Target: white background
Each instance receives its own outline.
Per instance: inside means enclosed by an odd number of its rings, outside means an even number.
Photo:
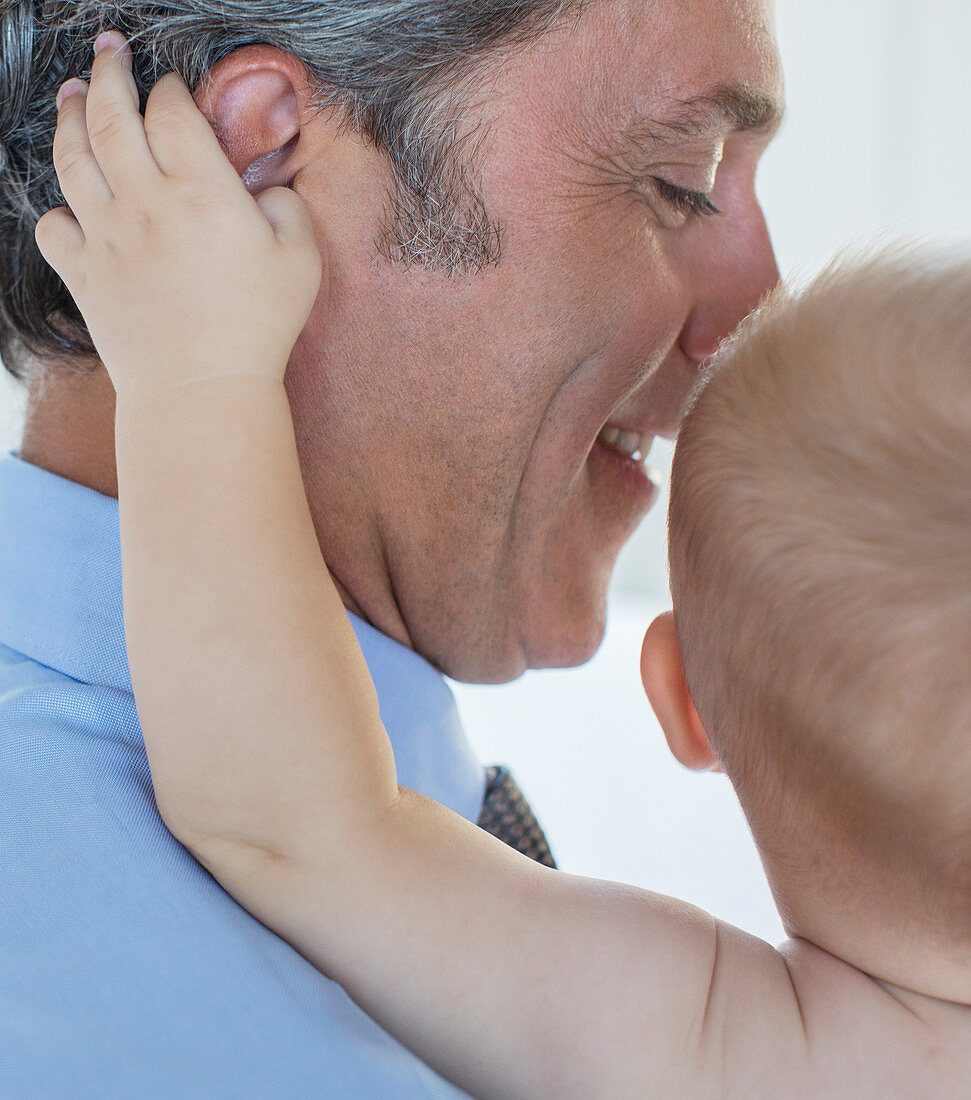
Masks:
[[[582,670],[532,674],[506,689],[455,687],[466,723],[483,760],[510,763],[547,827],[562,866],[581,873],[618,878],[690,900],[772,941],[782,934],[741,813],[723,776],[688,774],[671,761],[638,685],[637,660],[640,638],[650,617],[668,603],[663,544],[663,500],[625,551],[616,576],[608,634],[599,656]],[[783,274],[809,274],[838,247],[879,234],[971,238],[967,191],[971,181],[969,58],[971,51],[971,4],[957,0],[779,0],[779,35],[787,77],[788,118],[765,162],[759,184]],[[0,382],[0,445],[17,446],[24,403],[20,392]],[[653,458],[665,469],[670,448],[657,446]]]

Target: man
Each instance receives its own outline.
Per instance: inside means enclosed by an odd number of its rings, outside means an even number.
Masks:
[[[84,72],[101,11],[133,41],[142,93],[169,67],[183,73],[251,192],[288,183],[307,201],[328,260],[329,280],[290,361],[287,379],[306,487],[321,546],[358,628],[397,756],[401,782],[479,820],[486,780],[462,736],[442,673],[477,682],[510,680],[527,668],[581,663],[603,636],[606,585],[617,553],[657,495],[642,463],[654,434],[673,435],[697,366],[778,277],[754,187],[755,168],[779,118],[780,77],[767,0],[589,0],[412,0],[302,4],[299,21],[289,0],[260,0],[231,15],[213,0],[60,4],[42,26],[33,3],[6,4],[1,127],[5,148],[0,183],[0,351],[31,383],[24,444],[0,466],[0,796],[0,897],[15,899],[1,911],[0,1093],[18,1095],[448,1096],[455,1092],[390,1040],[329,983],[228,899],[165,831],[156,814],[124,655],[113,455],[113,392],[74,315],[29,246],[35,218],[60,200],[50,189],[50,149],[36,136],[61,79]]]

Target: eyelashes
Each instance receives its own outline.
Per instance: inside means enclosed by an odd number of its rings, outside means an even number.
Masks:
[[[706,194],[679,187],[660,177],[653,177],[652,182],[660,198],[668,204],[680,214],[686,217],[706,217],[722,214],[720,210],[712,203],[710,197]]]

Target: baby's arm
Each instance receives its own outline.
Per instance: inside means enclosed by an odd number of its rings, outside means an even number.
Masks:
[[[441,1073],[477,1096],[558,1098],[647,1094],[669,1087],[671,1064],[700,1029],[714,958],[714,922],[696,910],[619,885],[565,875],[540,866],[446,809],[396,784],[394,764],[365,666],[318,550],[302,492],[285,394],[245,378],[205,383],[148,402],[120,401],[118,426],[128,641],[139,710],[161,811],[168,826],[236,899],[342,986],[371,1016]]]
[[[76,97],[62,107],[56,152],[59,177],[75,215],[59,210],[38,225],[38,243],[74,293],[117,390],[117,437],[127,637],[132,676],[160,811],[171,830],[240,902],[346,989],[365,1010],[442,1073],[478,1096],[545,1097],[692,1094],[708,1073],[709,1025],[723,979],[736,990],[738,1019],[750,1015],[744,989],[731,973],[739,950],[719,951],[715,921],[689,906],[629,887],[562,874],[537,865],[439,805],[399,786],[372,683],[319,550],[304,493],[282,373],[321,279],[309,253],[310,224],[290,193],[267,192],[256,205],[246,193],[181,81],[167,77],[152,93],[143,125],[121,62],[102,54],[96,63],[86,110]],[[718,1013],[711,1050],[724,1042]]]
[[[701,911],[635,888],[558,873],[538,865],[443,807],[399,786],[366,668],[313,537],[296,462],[288,407],[283,392],[231,379],[183,391],[170,401],[119,406],[119,464],[124,463],[126,622],[141,715],[163,816],[172,830],[238,901],[344,988],[365,1011],[437,1070],[475,1096],[525,1099],[719,1095],[729,1028],[765,1017],[764,989],[783,986],[781,964],[773,974],[768,951],[721,927]],[[751,1052],[756,1065],[767,1061],[762,1045]]]

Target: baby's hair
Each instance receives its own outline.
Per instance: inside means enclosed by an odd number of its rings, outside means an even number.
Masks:
[[[675,458],[669,523],[671,580],[677,628],[689,687],[703,722],[735,786],[764,855],[787,867],[820,836],[930,907],[943,933],[971,938],[971,261],[953,252],[901,246],[836,262],[802,292],[781,290],[722,348],[683,426]],[[821,847],[809,862],[826,877]]]

